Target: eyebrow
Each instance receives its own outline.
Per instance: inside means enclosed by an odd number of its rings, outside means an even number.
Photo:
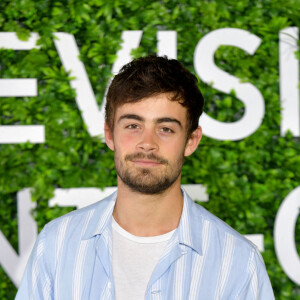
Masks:
[[[119,122],[124,119],[133,119],[139,121],[145,121],[145,119],[140,116],[133,114],[125,114],[121,116],[120,117],[118,121]]]
[[[159,124],[162,123],[168,122],[172,123],[176,123],[177,124],[182,128],[182,125],[180,121],[174,118],[164,117],[160,118],[155,119],[155,122]],[[121,116],[118,121],[119,122],[124,119],[131,119],[143,122],[146,120],[144,118],[138,115],[132,114],[125,114]]]
[[[165,118],[160,118],[155,121],[158,123],[163,123],[167,122],[176,123],[182,128],[182,125],[180,121],[174,118],[164,117]]]

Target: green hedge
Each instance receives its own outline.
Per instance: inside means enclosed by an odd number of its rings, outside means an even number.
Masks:
[[[117,185],[113,161],[113,153],[98,139],[89,136],[75,101],[75,92],[70,88],[69,75],[65,73],[53,42],[53,32],[66,32],[74,35],[95,94],[100,106],[110,74],[112,64],[120,47],[122,30],[144,30],[141,45],[133,54],[137,57],[156,52],[156,30],[176,30],[178,38],[178,59],[193,72],[193,53],[198,41],[206,34],[216,29],[227,27],[244,29],[262,38],[262,43],[253,57],[234,47],[220,47],[216,54],[216,62],[219,67],[233,75],[253,84],[259,89],[265,100],[266,112],[262,125],[254,134],[240,141],[218,141],[204,137],[199,148],[194,155],[188,158],[183,169],[183,183],[201,183],[207,186],[210,201],[203,205],[243,234],[263,233],[265,237],[265,250],[263,254],[277,299],[300,299],[300,288],[287,277],[281,268],[275,254],[272,234],[275,216],[282,201],[300,182],[300,141],[289,134],[280,138],[280,124],[278,34],[281,29],[290,26],[300,27],[299,1],[295,0],[262,0],[258,1],[240,0],[204,1],[197,0],[181,1],[121,0],[68,1],[42,0],[1,0],[0,5],[0,31],[16,31],[20,39],[26,40],[31,32],[38,32],[40,36],[40,49],[27,51],[0,50],[0,78],[38,78],[38,97],[0,98],[1,125],[26,124],[43,124],[46,128],[46,142],[42,144],[0,144],[0,228],[17,252],[18,239],[16,201],[16,193],[25,187],[33,187],[33,197],[37,204],[35,215],[40,230],[50,220],[70,210],[66,208],[48,208],[48,201],[53,195],[54,188],[87,187],[103,187]],[[201,83],[201,87],[206,100],[206,113],[221,121],[231,121],[243,114],[243,104],[232,95],[224,95]],[[0,299],[13,299],[17,290],[0,267]],[[296,229],[296,243],[300,254],[300,223],[298,218]]]

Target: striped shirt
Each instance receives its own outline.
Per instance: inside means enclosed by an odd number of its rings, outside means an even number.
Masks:
[[[200,299],[206,300],[215,299],[236,299],[247,300],[258,299],[265,300],[274,299],[272,288],[261,255],[254,245],[222,221],[191,200],[183,190],[184,202],[182,214],[179,224],[154,270],[148,284],[145,296],[145,300]],[[111,259],[112,255],[112,214],[115,203],[117,192],[103,200],[90,206],[74,211],[47,224],[39,235],[24,274],[16,299],[20,300],[35,299],[77,300],[82,299],[114,299],[114,284]]]

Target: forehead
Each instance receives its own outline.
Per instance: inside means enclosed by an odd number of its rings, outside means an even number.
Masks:
[[[187,109],[183,106],[177,101],[170,100],[169,94],[159,94],[141,100],[137,102],[131,103],[127,103],[117,107],[115,115],[115,123],[125,114],[133,114],[144,117],[143,119],[151,121],[156,119],[169,117],[178,119],[184,127],[186,126],[187,116]]]

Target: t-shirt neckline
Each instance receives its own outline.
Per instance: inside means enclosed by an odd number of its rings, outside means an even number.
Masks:
[[[155,236],[146,237],[136,236],[130,233],[124,229],[117,223],[113,217],[112,218],[112,228],[118,233],[125,238],[138,243],[156,243],[168,241],[172,236],[176,229],[161,235]]]

